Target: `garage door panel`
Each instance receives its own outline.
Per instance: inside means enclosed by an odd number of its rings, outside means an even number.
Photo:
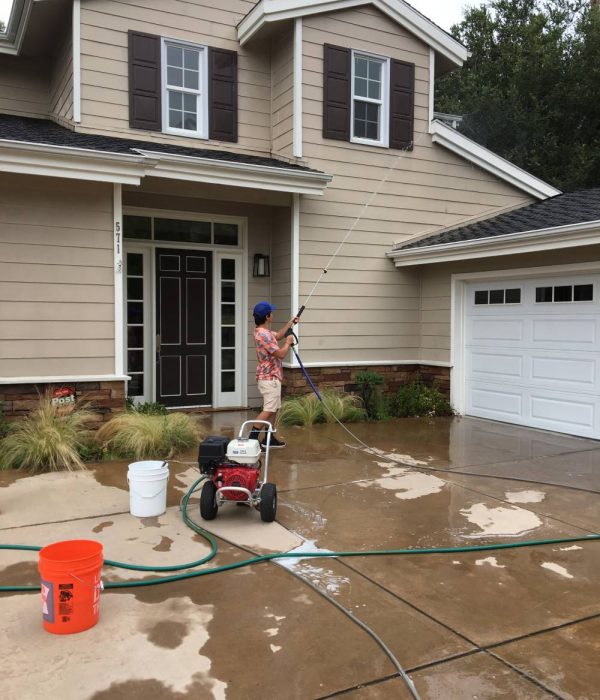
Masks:
[[[531,355],[531,380],[541,382],[555,384],[559,387],[565,384],[570,385],[577,384],[582,389],[597,390],[598,360],[594,358],[566,358],[562,355],[548,354],[544,356]]]
[[[524,333],[524,320],[492,319],[473,318],[471,325],[471,331],[470,336],[473,342],[477,343],[482,342],[504,342],[508,341],[519,342],[523,339]]]
[[[597,401],[592,397],[588,400],[546,395],[537,395],[533,392],[530,398],[531,418],[542,427],[552,427],[564,431],[566,424],[578,430],[585,429],[591,432],[594,427]]]
[[[574,319],[550,318],[534,319],[532,339],[535,344],[543,344],[547,347],[559,346],[564,349],[566,345],[571,347],[595,346],[597,337],[597,321],[593,318],[579,317]]]
[[[487,417],[501,416],[505,419],[509,416],[517,418],[522,414],[523,408],[523,399],[522,394],[518,389],[511,391],[500,385],[496,386],[490,384],[485,386],[481,385],[475,387],[471,385],[470,391],[468,393],[470,397],[470,409],[485,412]]]
[[[469,377],[485,379],[487,377],[499,377],[522,378],[523,374],[523,356],[516,354],[509,354],[493,352],[484,352],[471,350],[469,354],[469,358],[467,362],[467,373]]]
[[[464,323],[465,335],[464,344],[465,412],[470,415],[582,436],[600,438],[600,275],[572,275],[523,280],[504,283],[497,280],[467,285]],[[557,287],[593,284],[593,299],[588,301],[562,301],[557,296]],[[491,304],[491,290],[487,298],[482,290],[520,288],[520,303]],[[544,301],[536,301],[536,290],[546,286]],[[479,303],[474,303],[477,290]],[[564,289],[559,291],[564,299]]]

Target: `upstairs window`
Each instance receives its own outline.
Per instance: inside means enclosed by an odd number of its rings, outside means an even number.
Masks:
[[[129,31],[128,36],[129,102],[129,123],[131,128],[227,142],[238,142],[238,94],[237,53],[226,49],[202,46],[146,33]]]
[[[353,52],[352,101],[352,141],[387,147],[389,140],[388,118],[389,108],[389,60],[364,54]]]
[[[203,47],[167,41],[163,41],[163,131],[170,133],[207,138],[207,102],[206,49]]]
[[[378,56],[350,48],[324,44],[323,104],[323,138],[385,148],[413,150],[414,116],[415,65],[389,57]]]

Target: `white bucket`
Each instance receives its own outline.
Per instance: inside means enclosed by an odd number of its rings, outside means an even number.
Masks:
[[[168,463],[160,461],[146,461],[129,464],[128,477],[130,496],[130,513],[137,517],[154,517],[163,514],[166,510],[167,483],[169,476]]]

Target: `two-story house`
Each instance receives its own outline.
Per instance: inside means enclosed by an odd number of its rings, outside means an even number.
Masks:
[[[600,436],[598,350],[589,346],[589,330],[598,329],[598,241],[565,236],[519,246],[494,230],[495,246],[479,245],[481,221],[560,194],[556,190],[433,119],[434,78],[463,64],[467,50],[403,0],[135,0],[16,0],[6,35],[0,37],[0,391],[8,413],[28,409],[40,388],[67,384],[106,409],[122,406],[125,395],[170,406],[238,407],[257,404],[250,309],[262,298],[275,302],[282,323],[297,310],[348,231],[353,230],[311,299],[299,329],[302,357],[319,383],[349,384],[357,370],[367,367],[385,372],[392,383],[413,369],[450,383],[458,409],[476,415],[557,428],[557,412],[575,405],[592,381],[596,394],[568,425],[569,432]],[[572,352],[571,341],[588,354],[588,375],[563,363],[545,405],[526,415],[536,378],[556,378],[556,362]],[[555,297],[538,309],[534,295],[571,286],[570,314],[559,340],[542,323],[544,316],[566,310]],[[524,373],[534,360],[536,327],[548,359],[528,383]],[[476,228],[471,241],[451,231],[466,223]],[[290,387],[301,379],[291,358],[286,371]],[[572,316],[579,309],[587,322],[575,325]]]

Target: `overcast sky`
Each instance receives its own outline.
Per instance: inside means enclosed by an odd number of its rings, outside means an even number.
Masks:
[[[442,27],[447,30],[462,18],[462,7],[471,6],[483,4],[484,0],[408,0],[412,5]],[[0,20],[7,21],[12,4],[12,0],[0,0]]]
[[[444,29],[449,30],[452,25],[461,21],[463,14],[463,8],[485,4],[485,0],[407,0],[410,4],[433,21]]]
[[[12,0],[0,0],[0,20],[6,22],[10,13],[10,9],[12,6]]]

